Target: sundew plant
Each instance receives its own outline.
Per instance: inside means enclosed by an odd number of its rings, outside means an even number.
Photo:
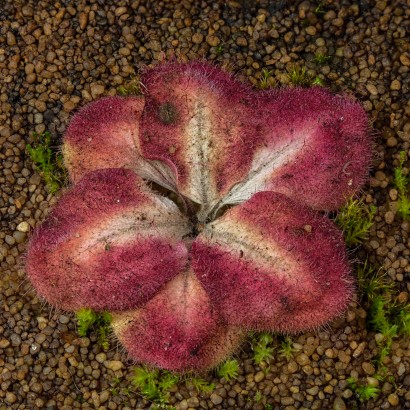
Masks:
[[[336,210],[366,182],[370,156],[370,147],[368,119],[361,105],[349,97],[334,95],[321,87],[272,90],[254,90],[238,82],[228,73],[202,62],[165,63],[143,73],[140,81],[145,95],[103,98],[83,107],[72,119],[64,137],[63,156],[72,184],[45,221],[32,235],[27,256],[27,273],[39,295],[59,308],[74,312],[84,308],[111,312],[113,332],[135,361],[174,371],[200,371],[219,366],[236,350],[249,331],[294,333],[317,328],[343,312],[351,298],[354,287],[342,232],[326,215],[326,211]]]

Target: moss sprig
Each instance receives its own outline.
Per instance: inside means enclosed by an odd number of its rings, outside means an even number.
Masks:
[[[361,402],[363,402],[367,401],[371,399],[376,399],[380,393],[380,389],[376,386],[373,386],[369,384],[360,383],[356,378],[352,377],[351,377],[347,379],[348,384],[351,389],[356,395]]]
[[[50,193],[54,194],[63,186],[66,184],[67,178],[67,172],[63,163],[63,157],[58,148],[51,145],[51,134],[47,131],[41,134],[33,133],[34,140],[33,144],[27,144],[26,150],[28,154],[44,180]]]
[[[252,338],[252,343],[253,357],[255,364],[259,364],[263,361],[269,363],[273,358],[273,354],[275,349],[272,345],[273,337],[270,333],[264,332],[259,334],[258,334]]]
[[[169,406],[169,397],[170,391],[179,381],[179,377],[174,373],[167,371],[161,371],[157,369],[149,369],[146,367],[143,366],[134,368],[134,375],[131,379],[132,384],[137,388],[143,397],[154,404],[154,406],[150,408],[165,409],[171,410],[175,407]]]
[[[378,355],[374,360],[377,370],[376,376],[383,380],[387,373],[387,369],[384,363],[386,358],[390,355],[392,346],[394,339],[404,336],[410,336],[410,303],[406,301],[402,302],[397,295],[397,290],[395,285],[389,278],[386,272],[381,269],[377,270],[366,261],[365,263],[358,268],[358,291],[363,304],[367,309],[369,313],[368,318],[369,327],[381,336],[377,339],[378,351]]]
[[[295,351],[295,349],[293,345],[293,341],[291,337],[290,336],[286,336],[280,345],[280,349],[278,351],[279,355],[289,361],[293,358],[293,355]]]
[[[399,164],[395,169],[394,180],[394,184],[398,192],[398,206],[397,211],[404,220],[410,220],[410,199],[409,194],[408,187],[410,180],[408,176],[404,174],[404,163],[407,159],[407,155],[405,151],[400,151]]]
[[[238,377],[239,365],[238,361],[235,359],[228,359],[219,366],[217,370],[217,373],[219,377],[224,378],[228,381],[235,379]]]
[[[111,331],[110,324],[112,320],[111,314],[108,312],[96,312],[91,309],[84,308],[76,312],[77,323],[78,327],[77,329],[79,336],[84,337],[88,335],[91,331],[95,331],[97,336],[97,343],[105,350],[109,350],[109,342],[108,337]]]
[[[338,212],[336,217],[335,222],[343,232],[347,246],[357,246],[367,239],[371,228],[374,222],[374,217],[377,210],[376,206],[372,205],[366,205],[363,198],[353,198],[352,196]]]

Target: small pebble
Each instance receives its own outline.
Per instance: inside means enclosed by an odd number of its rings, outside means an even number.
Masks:
[[[392,81],[390,85],[390,89],[394,91],[399,91],[401,88],[401,82],[398,80],[396,79]]]
[[[296,361],[292,360],[288,363],[287,368],[288,372],[292,374],[293,373],[297,372],[298,368],[298,365]]]
[[[104,362],[105,367],[113,371],[117,371],[123,368],[123,364],[121,361],[115,360],[110,360],[112,361],[108,361]]]
[[[375,368],[372,363],[367,362],[363,362],[362,364],[362,368],[367,375],[371,375],[375,374]]]
[[[249,44],[248,43],[245,37],[238,37],[236,40],[236,44],[239,46],[245,47]]]
[[[316,396],[318,394],[319,388],[318,386],[315,386],[306,390],[308,394],[313,395],[311,396]]]
[[[395,218],[395,214],[391,211],[389,211],[385,213],[384,218],[387,224],[389,224],[389,225],[393,223]]]
[[[297,363],[302,366],[304,366],[310,363],[309,355],[308,357],[305,353],[300,353],[296,358]]]
[[[8,347],[10,344],[9,340],[5,339],[0,339],[0,349],[4,349]]]
[[[206,40],[209,45],[213,47],[219,46],[220,42],[219,38],[215,35],[209,35]]]
[[[200,44],[202,43],[204,38],[203,34],[197,32],[193,34],[192,38],[192,42],[195,44]]]
[[[106,353],[102,352],[100,353],[98,353],[95,358],[97,362],[102,363],[103,363],[107,360],[107,356]]]
[[[194,397],[189,398],[187,401],[188,406],[191,407],[198,407],[199,405],[199,400],[198,398],[194,396]]]
[[[408,53],[404,53],[400,55],[400,61],[402,65],[403,63],[403,65],[408,67],[409,65],[410,67],[410,54]]]
[[[344,401],[341,397],[336,397],[336,398],[333,403],[333,410],[345,410],[347,409],[346,405]]]
[[[317,29],[316,31],[316,27],[312,26],[309,26],[305,28],[306,32],[306,33],[312,36],[316,35]]]
[[[214,405],[218,405],[218,404],[222,403],[223,399],[222,397],[215,393],[213,393],[210,395],[210,399]]]
[[[355,358],[359,357],[363,352],[367,344],[366,342],[361,342],[358,346],[354,351],[352,355]]]
[[[388,402],[393,406],[398,406],[400,402],[399,399],[398,395],[394,393],[393,393],[388,396]]]
[[[374,95],[378,95],[378,91],[376,86],[373,84],[370,83],[366,85],[366,87],[370,94],[376,96]]]
[[[103,94],[105,90],[105,89],[104,85],[95,83],[93,83],[90,85],[91,93],[92,97],[95,98]]]
[[[12,392],[7,391],[5,396],[5,400],[7,403],[12,404],[16,402],[17,400],[17,396]]]
[[[344,363],[346,364],[350,362],[351,358],[350,356],[346,354],[343,350],[340,350],[338,356],[339,360]]]

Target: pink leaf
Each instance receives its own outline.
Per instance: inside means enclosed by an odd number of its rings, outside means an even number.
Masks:
[[[160,159],[174,168],[179,192],[201,206],[198,216],[203,223],[207,215],[217,202],[227,193],[231,186],[241,181],[251,163],[256,135],[249,122],[253,112],[253,92],[245,86],[233,80],[230,75],[209,65],[196,62],[187,64],[165,64],[150,70],[141,78],[146,88],[146,103],[142,117],[142,152],[146,157]]]
[[[187,262],[187,250],[183,238],[190,230],[189,222],[169,199],[153,194],[140,178],[130,170],[108,169],[89,173],[68,193],[62,197],[44,224],[37,229],[30,243],[27,261],[28,276],[39,294],[58,307],[69,310],[77,310],[83,307],[89,307],[98,310],[105,309],[118,310],[136,307],[150,299],[166,282],[185,269]]]
[[[89,104],[80,110],[72,119],[64,137],[63,151],[65,163],[72,181],[76,183],[88,172],[99,169],[112,168],[128,168],[132,169],[144,178],[157,183],[171,190],[175,190],[174,176],[171,171],[163,162],[151,161],[141,156],[140,141],[140,119],[145,103],[143,97],[106,97]]]
[[[114,315],[112,325],[117,336],[129,353],[135,360],[144,362],[173,371],[197,371],[212,368],[238,347],[243,338],[243,332],[235,327],[223,325],[219,320],[218,314],[213,308],[206,293],[192,272],[188,271],[179,275],[169,282],[156,296],[140,309]]]
[[[245,203],[232,208],[221,218],[207,225],[193,244],[192,249],[194,270],[214,304],[228,323],[256,330],[294,332],[316,328],[336,316],[345,309],[352,294],[352,282],[342,234],[329,219],[318,214],[306,207],[298,204],[281,194],[263,192],[255,195]]]
[[[255,117],[259,123],[259,144],[253,144],[253,159],[245,178],[231,189],[218,206],[241,203],[250,198],[255,192],[266,191],[281,192],[318,210],[335,210],[360,188],[366,179],[371,157],[370,140],[368,134],[368,118],[359,103],[339,96],[335,96],[320,87],[312,89],[286,89],[262,94]]]

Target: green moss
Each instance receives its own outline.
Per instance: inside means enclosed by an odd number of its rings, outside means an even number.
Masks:
[[[263,332],[253,337],[251,342],[253,353],[253,357],[255,364],[259,364],[263,361],[269,363],[272,358],[273,360],[274,347],[272,346],[273,338],[271,334]]]
[[[325,14],[326,12],[323,2],[319,2],[314,9],[314,12],[317,16],[321,16]]]
[[[316,53],[313,60],[316,64],[321,65],[323,65],[328,62],[331,58],[331,57],[325,54],[321,53]]]
[[[360,401],[364,402],[373,399],[377,398],[380,393],[380,389],[378,387],[360,383],[357,379],[351,377],[347,379],[347,381],[351,390],[355,392]]]
[[[34,140],[33,144],[27,144],[26,151],[35,165],[45,182],[49,192],[53,194],[66,184],[67,178],[67,172],[63,164],[63,159],[62,154],[58,151],[58,147],[51,146],[51,135],[48,131],[41,134],[34,133],[33,136]]]
[[[288,361],[292,359],[295,351],[295,349],[293,346],[293,341],[291,337],[287,336],[286,336],[284,340],[281,343],[280,348],[278,352],[280,356],[285,358]]]
[[[215,388],[215,385],[212,383],[210,383],[203,379],[199,377],[191,377],[186,380],[186,384],[192,384],[193,387],[199,392],[207,393],[211,393]]]
[[[258,389],[258,392],[257,390],[253,397],[253,401],[257,403],[261,402],[261,401],[263,397],[262,393]]]
[[[145,399],[155,404],[150,408],[163,409],[171,409],[174,407],[168,406],[170,389],[179,382],[179,377],[175,374],[168,371],[161,371],[157,369],[153,369],[151,370],[145,367],[136,367],[134,370],[134,375],[131,380],[132,384],[136,387]]]
[[[95,331],[97,338],[97,343],[105,350],[109,350],[109,342],[108,337],[111,331],[110,324],[112,320],[111,314],[108,312],[95,312],[91,309],[85,308],[77,312],[76,313],[77,323],[78,327],[77,329],[79,336],[83,337],[88,335],[91,331]]]
[[[366,262],[357,269],[358,275],[358,288],[363,307],[368,311],[368,320],[369,328],[380,335],[377,339],[378,353],[374,359],[374,363],[376,367],[376,377],[383,380],[387,374],[387,369],[384,363],[387,356],[390,355],[393,342],[397,337],[410,337],[410,302],[400,302],[397,296],[398,292],[394,284],[389,278],[385,271],[380,269],[376,270]]]
[[[401,216],[405,220],[410,220],[410,200],[409,196],[408,187],[410,181],[408,176],[404,174],[404,163],[407,159],[407,155],[404,151],[400,151],[399,164],[395,169],[394,180],[394,184],[398,192],[398,206],[397,211]]]
[[[220,56],[221,55],[223,54],[224,50],[224,48],[222,44],[220,44],[215,47],[215,51],[216,55]]]
[[[116,376],[114,376],[111,381],[110,384],[110,391],[113,396],[117,396],[121,394],[122,395],[129,396],[130,393],[128,388],[120,388],[120,385],[122,381],[120,377]]]
[[[125,96],[134,95],[138,96],[143,94],[141,87],[141,83],[139,77],[135,77],[137,78],[134,78],[128,82],[118,87],[117,88],[117,94],[121,96]]]
[[[381,295],[379,295],[374,300],[370,308],[370,322],[374,330],[380,333],[384,337],[378,341],[379,353],[379,357],[375,360],[378,367],[383,373],[385,372],[384,365],[384,358],[390,354],[392,344],[394,338],[398,337],[399,333],[398,325],[392,319],[389,306],[389,301]]]
[[[262,89],[267,89],[271,88],[275,85],[276,81],[273,79],[272,75],[272,71],[265,68],[264,67],[261,71],[261,75],[259,79],[259,88]]]
[[[379,295],[386,294],[390,294],[394,287],[394,284],[388,280],[388,276],[386,272],[385,272],[380,269],[375,269],[367,260],[362,264],[358,265],[356,269],[357,276],[358,292],[361,300],[365,300],[369,302],[369,303],[373,303],[374,299]]]
[[[238,377],[239,365],[238,361],[235,359],[228,359],[218,367],[217,372],[218,376],[222,378],[224,378],[228,381],[235,379]]]
[[[346,203],[339,211],[335,219],[335,222],[343,232],[347,246],[355,246],[360,244],[368,238],[369,232],[374,222],[373,222],[377,209],[374,205],[368,206],[365,204],[363,199],[356,199],[352,197]]]
[[[317,76],[312,80],[312,85],[316,86],[320,86],[323,87],[324,85],[324,81],[321,77]]]
[[[306,67],[305,66],[301,66],[293,65],[291,68],[287,70],[287,74],[290,84],[296,86],[309,86],[312,84],[312,80],[313,80],[311,76],[307,71]]]

